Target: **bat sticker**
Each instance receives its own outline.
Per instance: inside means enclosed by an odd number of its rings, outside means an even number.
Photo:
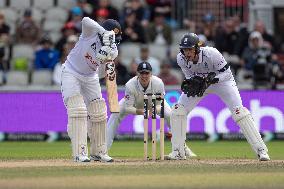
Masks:
[[[109,80],[110,81],[114,81],[116,75],[115,72],[115,65],[112,63],[107,63],[106,68],[106,73]]]

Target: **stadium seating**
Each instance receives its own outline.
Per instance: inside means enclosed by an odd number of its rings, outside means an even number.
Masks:
[[[36,70],[32,72],[31,79],[31,84],[34,85],[51,85],[52,83],[52,71],[48,70]]]
[[[119,0],[110,0],[112,6],[113,6],[119,10],[121,11],[122,10],[125,3],[125,1]]]
[[[33,61],[34,57],[34,50],[31,45],[23,44],[17,44],[13,46],[12,51],[12,55],[11,68],[14,70],[27,70],[31,69],[32,66],[31,63]]]
[[[57,0],[57,6],[58,6],[65,9],[69,10],[73,7],[76,6],[76,1],[72,0]]]
[[[6,7],[6,0],[1,0],[0,3],[0,9],[2,7]]]
[[[6,83],[7,85],[16,86],[23,86],[28,85],[28,72],[22,71],[8,71],[6,74]]]
[[[54,0],[34,0],[33,3],[33,7],[39,9],[43,11],[45,11],[49,9],[54,6]]]
[[[180,84],[181,84],[184,78],[184,75],[181,70],[171,69],[171,71],[170,71],[172,75],[174,75],[178,80]]]
[[[14,35],[16,32],[16,24],[13,22],[6,22],[6,23],[10,28],[10,35]]]
[[[66,21],[68,17],[68,11],[62,8],[58,7],[54,7],[54,8],[49,9],[46,11],[45,18],[47,20],[56,21],[63,22],[61,23],[66,22]]]
[[[54,31],[56,32],[49,32],[49,35],[53,43],[59,42],[57,41],[60,39],[62,35],[60,32]]]
[[[43,30],[46,32],[60,32],[61,28],[63,27],[64,23],[58,21],[46,20],[43,25]]]
[[[10,7],[11,7],[17,10],[18,11],[22,11],[20,10],[26,9],[31,7],[31,0],[10,0]]]
[[[32,17],[35,22],[39,25],[41,25],[42,20],[44,19],[44,15],[41,10],[33,7],[31,10],[32,12]],[[25,10],[21,10],[20,13],[20,15],[23,15]]]
[[[175,59],[177,54],[180,52],[179,44],[173,44],[175,45],[171,45],[170,50],[170,54],[171,58]]]
[[[131,60],[139,56],[140,54],[140,44],[138,43],[124,43],[119,46],[120,49],[119,50],[122,62],[127,66],[129,65]]]
[[[33,60],[34,58],[34,50],[32,46],[27,44],[15,44],[13,47],[12,52],[12,56],[13,58],[18,57],[25,57],[29,59],[29,60]]]
[[[161,60],[163,60],[167,58],[167,47],[163,45],[161,45],[149,44],[149,50],[150,56],[152,56]]]
[[[173,39],[173,44],[179,44],[181,39],[182,38],[184,34],[189,33],[189,31],[187,30],[178,30],[174,32]]]
[[[19,18],[19,16],[16,10],[15,10],[11,8],[2,8],[4,9],[0,9],[0,12],[4,14],[5,16],[5,21],[8,23],[12,23],[10,22],[15,23],[16,23],[16,22]]]

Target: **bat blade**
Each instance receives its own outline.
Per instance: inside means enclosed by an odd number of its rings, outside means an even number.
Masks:
[[[113,61],[111,61],[106,63],[106,86],[108,99],[109,107],[111,113],[119,113],[119,109],[118,96],[116,80],[115,65]]]

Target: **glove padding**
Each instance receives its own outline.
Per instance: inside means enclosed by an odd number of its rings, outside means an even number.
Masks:
[[[111,52],[112,50],[110,46],[102,46],[98,53],[97,52],[96,59],[101,62],[105,62],[106,60],[111,59]]]
[[[181,86],[181,90],[189,97],[189,96],[196,97],[194,96],[202,97],[205,91],[210,85],[218,82],[219,80],[220,79],[216,78],[215,79],[216,73],[212,72],[210,73],[209,73],[207,77],[194,76],[193,78],[188,79],[184,80]]]
[[[103,46],[111,46],[115,41],[115,33],[112,29],[112,31],[107,31],[107,30],[103,33],[102,37],[103,35]]]

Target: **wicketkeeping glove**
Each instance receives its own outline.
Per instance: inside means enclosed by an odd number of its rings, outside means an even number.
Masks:
[[[207,88],[212,84],[218,83],[219,79],[220,78],[215,78],[216,74],[217,73],[211,72],[207,75],[208,76],[204,78],[204,83],[199,92],[199,93],[196,95],[200,97],[203,96],[204,93]]]
[[[196,96],[200,97],[203,96],[204,93],[207,88],[212,84],[214,84],[218,82],[219,80],[220,79],[216,78],[215,79],[216,73],[212,72],[210,73],[209,73],[207,77],[205,77],[195,76],[189,79],[184,80],[181,86],[181,90],[189,97],[190,96],[194,97]]]
[[[107,31],[107,30],[103,33],[102,37],[103,35],[103,46],[111,46],[115,41],[115,35],[114,31]]]
[[[110,55],[112,50],[111,47],[107,46],[102,46],[98,53],[97,52],[96,59],[101,62],[105,62],[106,60],[110,59]]]
[[[204,78],[199,76],[195,76],[192,78],[184,80],[181,86],[181,90],[189,97],[189,96],[193,96],[194,97],[199,95],[202,88],[205,82]]]

